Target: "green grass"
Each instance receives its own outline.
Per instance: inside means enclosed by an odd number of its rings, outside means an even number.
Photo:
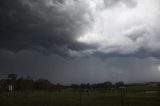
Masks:
[[[131,86],[124,89],[125,93],[125,96],[121,97],[121,91],[120,89],[116,89],[101,91],[92,91],[88,93],[82,93],[82,97],[79,92],[68,91],[56,92],[37,92],[39,91],[31,92],[14,92],[11,94],[6,93],[8,92],[1,92],[0,95],[0,106],[123,106],[160,106],[160,92],[147,92],[150,91],[159,91],[160,89],[155,86]]]

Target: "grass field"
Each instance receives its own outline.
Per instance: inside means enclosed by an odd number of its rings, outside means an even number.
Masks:
[[[82,93],[78,92],[74,92],[71,90],[66,90],[59,92],[37,92],[39,91],[31,92],[15,92],[11,93],[3,92],[0,93],[0,106],[160,106],[160,94],[159,90],[160,90],[157,86],[151,86],[145,85],[147,86],[133,86],[127,87],[123,89],[115,89],[117,88],[110,90],[101,90],[85,92]]]

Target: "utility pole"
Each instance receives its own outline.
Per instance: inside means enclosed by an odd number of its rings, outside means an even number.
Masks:
[[[80,105],[82,106],[83,104],[83,94],[81,90],[80,92]]]
[[[121,95],[120,93],[121,99],[121,106],[124,106],[124,101],[125,91],[125,87],[120,87],[120,91]]]

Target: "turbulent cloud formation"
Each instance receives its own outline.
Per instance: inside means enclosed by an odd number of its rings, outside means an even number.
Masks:
[[[122,55],[142,55],[138,53],[142,51],[145,56],[154,54],[159,51],[160,47],[159,42],[159,28],[160,24],[158,20],[160,16],[159,10],[160,5],[158,0],[155,0],[152,2],[148,0],[136,1],[138,3],[132,8],[128,8],[129,5],[124,4],[125,0],[120,1],[112,2],[119,6],[114,6],[113,9],[95,10],[94,15],[95,13],[94,17],[96,20],[93,24],[93,28],[91,29],[78,39],[78,41],[91,45],[97,45],[96,51],[103,53],[108,54],[116,53]],[[116,3],[121,2],[119,5]],[[133,1],[129,3],[132,3],[133,5]]]
[[[0,79],[10,73],[16,73],[23,76],[29,75],[34,78],[45,78],[55,82],[66,83],[64,84],[87,82],[93,83],[97,82],[110,81],[114,82],[122,80],[126,82],[133,82],[156,81],[160,81],[160,59],[159,61],[160,53],[160,11],[160,0],[0,0]]]
[[[159,57],[160,45],[159,41],[160,39],[159,34],[160,34],[159,30],[160,24],[159,20],[160,16],[159,9],[160,11],[160,4],[159,0],[93,0],[30,0],[1,0],[0,3],[0,48],[13,51],[30,50],[34,50],[41,51],[47,53],[56,53],[62,56],[81,57],[95,55],[93,56],[102,55],[110,56],[113,55],[124,56],[149,57],[147,56]]]
[[[86,6],[78,2],[70,1],[72,2],[66,1],[67,2],[56,0],[35,0],[37,1],[29,0],[18,0],[14,1],[10,0],[2,0],[0,4],[1,4],[0,13],[1,21],[0,26],[1,24],[1,45],[0,43],[1,48],[17,51],[24,49],[28,49],[44,51],[51,52],[58,52],[58,54],[66,54],[62,52],[66,52],[69,49],[73,49],[75,50],[84,48],[82,44],[75,41],[76,36],[83,30],[84,25],[88,25],[89,23],[87,20],[83,19],[82,15],[85,14],[87,5]]]

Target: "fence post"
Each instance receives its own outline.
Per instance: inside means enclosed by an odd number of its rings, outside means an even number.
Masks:
[[[124,87],[120,87],[121,99],[121,106],[124,106],[124,100],[125,92]]]
[[[82,106],[83,104],[83,95],[81,91],[80,93],[80,105]]]

